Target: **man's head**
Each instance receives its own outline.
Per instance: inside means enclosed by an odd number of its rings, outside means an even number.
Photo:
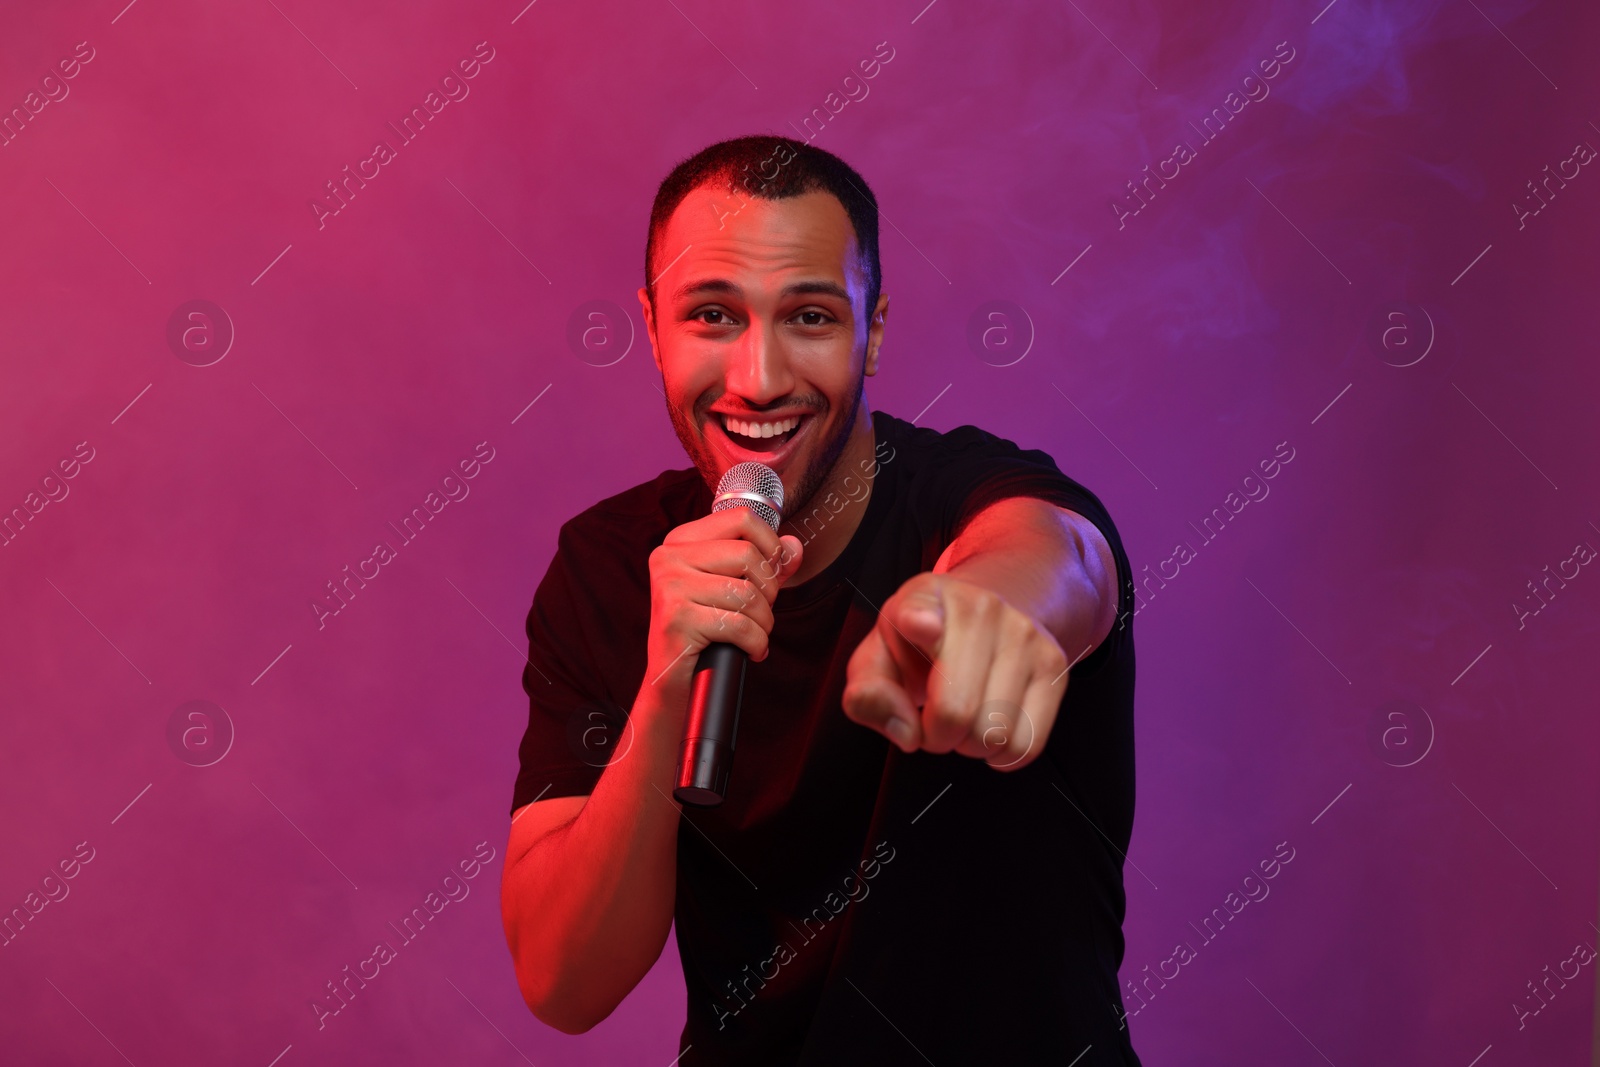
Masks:
[[[687,453],[710,485],[735,462],[754,459],[773,467],[783,479],[790,513],[796,513],[824,483],[855,433],[871,448],[871,430],[863,403],[863,377],[875,373],[888,298],[880,295],[877,204],[864,179],[836,156],[786,137],[754,136],[716,143],[678,165],[661,184],[654,203],[646,252],[646,284],[638,291],[672,422]]]

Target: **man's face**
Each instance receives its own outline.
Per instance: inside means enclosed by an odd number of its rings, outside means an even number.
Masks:
[[[863,313],[867,285],[850,220],[839,200],[823,191],[771,202],[710,185],[691,190],[673,214],[656,245],[655,311],[644,288],[639,293],[673,425],[685,449],[710,486],[735,463],[753,460],[771,467],[784,480],[787,513],[795,513],[825,481],[857,425],[864,375],[874,374],[886,297],[881,297],[871,324]]]

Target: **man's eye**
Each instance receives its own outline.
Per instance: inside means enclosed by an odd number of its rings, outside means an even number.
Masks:
[[[705,308],[694,313],[690,318],[695,321],[701,321],[709,325],[724,325],[731,324],[732,320],[725,311],[715,308]],[[703,319],[702,316],[717,316],[717,318]]]
[[[811,317],[815,317],[815,321],[804,321],[802,325],[813,326],[818,326],[833,320],[831,316],[824,312],[815,310],[810,310],[799,313],[799,318],[804,319]]]

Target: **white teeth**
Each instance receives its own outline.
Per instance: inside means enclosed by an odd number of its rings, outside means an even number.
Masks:
[[[792,417],[777,422],[761,423],[742,421],[723,415],[724,426],[729,432],[755,439],[768,438],[786,433],[799,425],[801,417]]]

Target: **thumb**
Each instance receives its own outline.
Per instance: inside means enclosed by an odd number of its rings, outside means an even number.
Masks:
[[[780,539],[780,548],[777,560],[779,567],[777,581],[781,584],[798,571],[803,561],[803,545],[797,536],[785,534]]]

